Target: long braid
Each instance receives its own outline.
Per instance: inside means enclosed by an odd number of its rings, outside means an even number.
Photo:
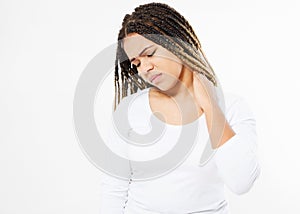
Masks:
[[[203,75],[216,86],[217,84],[215,73],[208,61],[202,49],[201,44],[193,29],[186,19],[172,7],[162,3],[148,3],[135,8],[131,15],[127,14],[125,16],[122,23],[122,27],[119,32],[116,58],[115,63],[115,99],[114,110],[115,110],[120,101],[119,70],[118,72],[119,65],[121,70],[122,92],[122,99],[127,96],[128,88],[130,89],[130,94],[136,93],[138,89],[144,89],[150,87],[151,84],[143,80],[138,74],[138,72],[135,66],[131,66],[130,60],[122,47],[122,41],[129,33],[137,33],[172,52],[175,55],[187,66]]]

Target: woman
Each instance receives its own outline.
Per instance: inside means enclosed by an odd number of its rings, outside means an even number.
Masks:
[[[237,194],[242,194],[248,192],[261,172],[256,154],[256,141],[255,120],[251,111],[247,104],[241,97],[235,95],[225,96],[225,110],[222,106],[222,98],[218,92],[220,85],[216,76],[201,48],[200,42],[186,19],[170,6],[160,3],[151,3],[138,6],[132,14],[125,16],[119,33],[115,72],[115,88],[116,92],[114,110],[118,111],[118,105],[135,94],[142,94],[131,106],[133,113],[128,116],[131,120],[131,124],[144,124],[148,119],[149,114],[156,114],[156,118],[167,126],[164,145],[174,141],[172,136],[178,134],[178,127],[185,127],[190,124],[197,124],[200,129],[197,143],[182,164],[167,174],[158,178],[141,181],[136,181],[131,178],[126,181],[108,176],[103,177],[101,213],[157,214],[162,213],[184,214],[189,213],[224,214],[229,212],[228,205],[224,195],[224,185]],[[209,136],[210,145],[215,154],[205,165],[200,166],[196,163],[200,158],[206,136]],[[121,70],[121,88],[119,81],[119,66]],[[138,174],[138,170],[132,170],[131,175]],[[112,139],[118,141],[118,137],[112,134]],[[135,93],[140,89],[147,93]]]

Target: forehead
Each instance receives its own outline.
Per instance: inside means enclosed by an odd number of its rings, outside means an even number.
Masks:
[[[138,56],[139,53],[145,48],[151,45],[155,45],[155,43],[138,34],[133,34],[129,36],[128,36],[123,39],[123,46],[124,50],[129,58],[131,59],[132,58]]]

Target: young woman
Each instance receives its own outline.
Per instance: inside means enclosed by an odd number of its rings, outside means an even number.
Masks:
[[[235,193],[240,194],[248,192],[260,174],[260,169],[256,152],[257,143],[256,138],[255,118],[247,104],[239,95],[226,94],[222,108],[222,98],[218,92],[220,84],[202,49],[199,41],[188,21],[173,8],[165,4],[159,3],[151,3],[138,6],[132,14],[125,15],[118,38],[115,72],[115,101],[114,108],[116,112],[124,100],[136,94],[140,95],[131,103],[128,117],[134,128],[138,128],[149,122],[149,116],[155,114],[155,118],[168,127],[161,141],[160,146],[147,151],[156,151],[167,146],[172,147],[180,128],[196,123],[199,128],[197,142],[182,163],[163,176],[147,180],[133,180],[134,176],[139,173],[139,169],[133,166],[131,173],[132,177],[127,180],[122,180],[108,175],[103,178],[101,205],[101,213],[110,214],[156,214],[160,213],[181,214],[193,213],[212,214],[225,214],[229,212],[228,205],[224,193],[225,186]],[[207,138],[213,151],[217,151],[205,165],[199,166],[199,162]],[[117,135],[113,135],[111,141],[120,141]],[[150,154],[136,152],[141,156],[145,157]],[[190,140],[186,139],[186,145]]]

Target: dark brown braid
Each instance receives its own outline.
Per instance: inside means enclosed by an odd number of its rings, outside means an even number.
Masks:
[[[217,87],[217,82],[215,73],[202,50],[201,45],[193,29],[186,19],[173,8],[163,3],[148,3],[135,8],[131,15],[127,14],[125,16],[122,23],[122,27],[119,32],[118,39],[118,43],[115,64],[115,91],[114,110],[123,98],[127,96],[128,90],[128,86],[130,86],[130,94],[136,93],[138,89],[144,89],[152,86],[151,84],[143,80],[138,74],[136,67],[132,66],[122,46],[122,41],[129,33],[137,33],[172,52],[175,55],[187,66],[203,75]],[[120,100],[119,67],[121,68],[122,93],[122,97]]]

